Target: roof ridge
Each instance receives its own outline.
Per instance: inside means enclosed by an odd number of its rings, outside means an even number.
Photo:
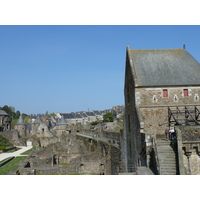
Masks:
[[[163,51],[164,50],[187,50],[185,49],[180,48],[176,49],[130,49],[130,51],[144,51],[155,50],[159,50]]]

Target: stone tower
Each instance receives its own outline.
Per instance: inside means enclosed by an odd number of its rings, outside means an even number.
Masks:
[[[10,131],[11,129],[11,122],[12,120],[9,116],[4,110],[0,110],[0,132],[6,131]]]
[[[57,128],[57,134],[60,135],[63,133],[66,133],[67,125],[68,125],[64,118],[63,114],[60,120],[57,124],[56,130]]]
[[[19,133],[19,137],[25,137],[26,135],[26,123],[25,123],[23,118],[22,115],[23,114],[21,114],[16,125],[15,124],[15,128],[18,132]]]
[[[34,122],[33,121],[32,126],[31,135],[35,135],[37,132],[38,128],[42,122],[39,116],[40,115],[38,115]]]

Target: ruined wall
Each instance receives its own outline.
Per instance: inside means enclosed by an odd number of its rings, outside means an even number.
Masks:
[[[4,137],[8,139],[14,146],[26,146],[26,144],[27,138],[25,137],[22,138],[22,136],[21,138],[18,131],[14,129],[15,130],[7,131],[6,131],[2,133]]]
[[[15,125],[15,129],[18,131],[19,135],[19,137],[26,137],[26,126],[24,125]]]
[[[200,126],[188,126],[186,127],[179,127],[179,128],[181,131],[182,151],[183,153],[183,164],[187,175],[200,175]]]
[[[159,88],[155,88],[151,87],[153,88],[136,88],[135,93],[136,105],[138,109],[138,113],[140,121],[141,131],[150,134],[164,134],[164,131],[167,125],[168,116],[168,112],[167,107],[170,106],[200,105],[199,97],[200,91],[200,87],[177,87]],[[163,97],[163,90],[167,90],[168,94],[168,97]],[[188,89],[188,96],[184,96],[184,89]]]
[[[8,116],[0,116],[0,132],[6,131],[10,131],[11,129],[11,123],[12,119]]]

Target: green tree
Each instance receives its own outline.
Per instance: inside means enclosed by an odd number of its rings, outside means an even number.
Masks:
[[[12,113],[11,112],[11,109],[6,105],[4,105],[3,110],[8,114]]]
[[[112,112],[110,112],[106,113],[103,117],[103,121],[106,122],[113,122],[114,121],[114,117]]]
[[[11,106],[9,106],[10,109],[13,114],[15,111],[15,107]]]
[[[16,117],[18,119],[20,116],[20,111],[16,111],[15,115],[15,119]]]
[[[53,113],[48,114],[51,116],[57,116],[55,115],[57,114]]]
[[[89,125],[94,125],[101,124],[101,122],[97,121],[93,121],[95,122],[90,122]]]

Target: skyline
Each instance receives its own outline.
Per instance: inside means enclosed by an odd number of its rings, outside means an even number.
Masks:
[[[0,38],[1,43],[0,48],[1,57],[0,61],[1,77],[2,84],[0,106],[6,105],[11,106],[23,113],[29,114],[44,113],[47,111],[51,113],[63,112],[67,113],[80,111],[109,109],[118,105],[124,105],[124,96],[123,91],[124,87],[126,48],[128,45],[132,49],[179,49],[186,45],[186,50],[200,63],[200,55],[198,54],[200,26],[163,26],[157,25],[153,26],[125,25],[119,25],[115,26],[111,25],[105,26],[93,25],[75,26],[67,25],[61,26],[57,25],[51,26],[0,26]]]

